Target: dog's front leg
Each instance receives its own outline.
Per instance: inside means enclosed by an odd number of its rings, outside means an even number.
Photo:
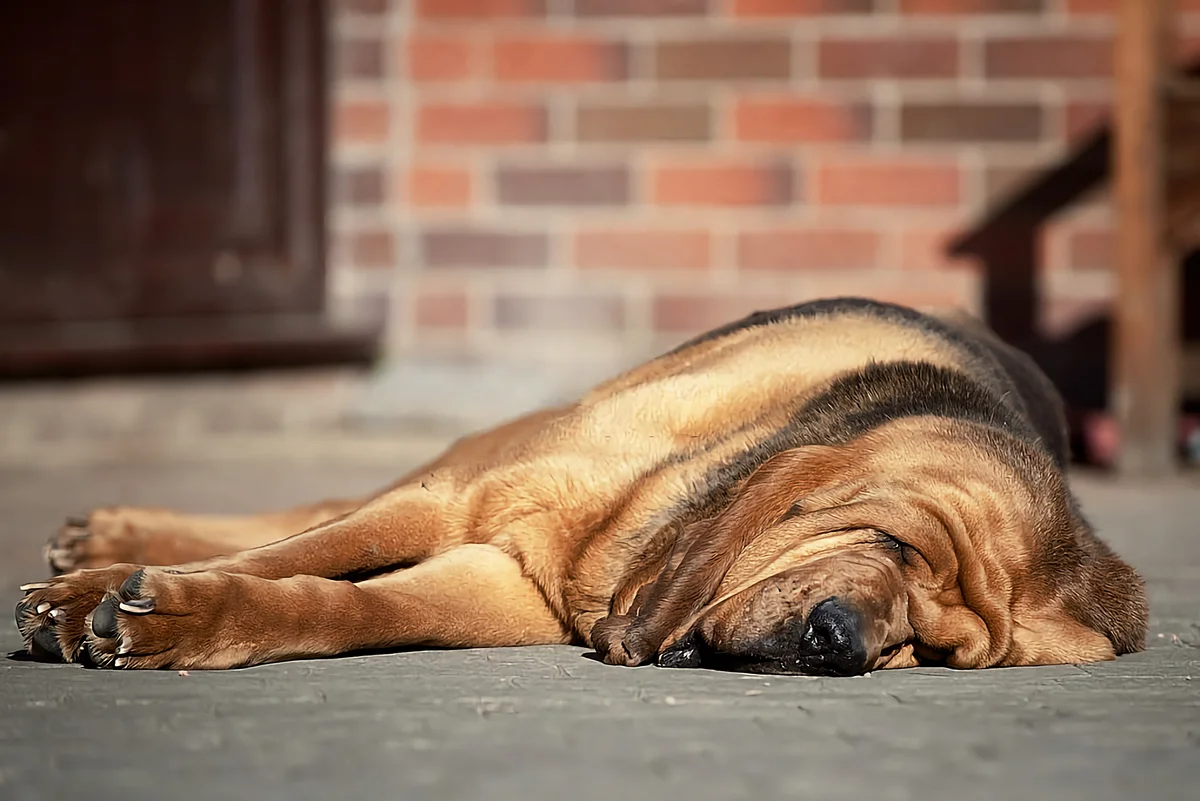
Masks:
[[[353,651],[411,646],[456,647],[495,647],[569,642],[570,636],[515,560],[494,546],[465,544],[434,557],[413,568],[357,583],[301,575],[277,580],[221,572],[175,573],[159,568],[138,569],[90,614],[85,639],[86,652],[97,665],[124,668],[227,668],[302,657],[329,656]],[[55,593],[70,606],[71,582],[69,576],[55,584]]]
[[[212,570],[276,579],[299,575],[336,578],[420,562],[444,549],[463,543],[468,533],[460,522],[464,517],[463,508],[470,490],[462,489],[460,495],[449,487],[435,487],[432,480],[401,487],[369,502],[344,517],[323,523],[291,537],[230,555],[174,567],[175,572],[196,572]]]
[[[237,574],[265,579],[280,579],[302,575],[332,579],[419,562],[464,540],[466,532],[454,522],[463,518],[461,506],[471,494],[466,488],[457,488],[449,478],[437,483],[432,479],[392,490],[344,517],[315,526],[304,533],[236,554],[164,569],[164,574]],[[17,623],[29,651],[39,656],[76,661],[86,654],[83,649],[89,629],[88,616],[142,566],[120,563],[103,569],[77,571],[47,582],[25,585],[30,593],[17,607]]]

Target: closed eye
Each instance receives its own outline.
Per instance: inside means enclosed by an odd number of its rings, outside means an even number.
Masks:
[[[886,547],[895,551],[899,557],[902,564],[907,565],[912,564],[919,558],[923,558],[919,551],[911,545],[900,540],[885,532],[879,531],[880,538],[879,542]]]

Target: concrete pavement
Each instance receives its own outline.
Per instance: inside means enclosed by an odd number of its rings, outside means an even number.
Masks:
[[[607,668],[574,647],[401,653],[293,663],[222,673],[119,673],[39,664],[0,655],[0,799],[176,799],[498,799],[591,801],[641,798],[716,799],[818,797],[825,799],[992,798],[1195,799],[1200,781],[1200,480],[1194,475],[1155,487],[1133,487],[1095,478],[1077,479],[1086,508],[1106,539],[1142,570],[1151,585],[1152,623],[1149,651],[1107,664],[967,672],[919,669],[848,679],[746,676],[711,672]],[[286,449],[273,457],[0,469],[0,606],[11,610],[19,583],[43,576],[38,556],[41,541],[68,514],[115,502],[179,506],[198,511],[246,511],[372,488],[407,465],[357,462],[290,458]],[[14,625],[0,621],[0,652],[19,648]]]

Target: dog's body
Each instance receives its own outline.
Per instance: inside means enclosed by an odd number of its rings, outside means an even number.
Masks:
[[[1057,393],[1030,361],[969,319],[942,320],[869,300],[832,300],[761,313],[703,336],[596,389],[572,406],[538,413],[457,443],[441,458],[366,501],[334,502],[252,519],[195,518],[148,510],[101,510],[63,530],[51,544],[50,564],[68,575],[32,586],[18,609],[18,623],[31,652],[122,667],[228,667],[289,658],[404,646],[476,647],[574,642],[594,646],[611,663],[727,666],[753,670],[843,673],[928,662],[970,667],[1098,660],[1142,647],[1146,614],[1141,580],[1092,535],[1065,486],[1066,440]]]

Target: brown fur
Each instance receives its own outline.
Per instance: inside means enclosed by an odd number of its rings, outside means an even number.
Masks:
[[[189,517],[162,510],[105,509],[66,526],[51,542],[47,556],[60,577],[28,586],[17,621],[31,653],[129,668],[216,668],[400,646],[475,647],[572,642],[591,645],[611,664],[638,664],[691,650],[748,669],[804,670],[786,655],[799,627],[825,598],[839,598],[859,615],[868,669],[934,663],[965,668],[1100,660],[1143,647],[1146,612],[1141,580],[1091,533],[1068,489],[1061,403],[1033,363],[966,318],[935,320],[903,308],[843,299],[765,313],[711,333],[595,389],[574,405],[535,414],[461,441],[377,496],[246,518]]]

